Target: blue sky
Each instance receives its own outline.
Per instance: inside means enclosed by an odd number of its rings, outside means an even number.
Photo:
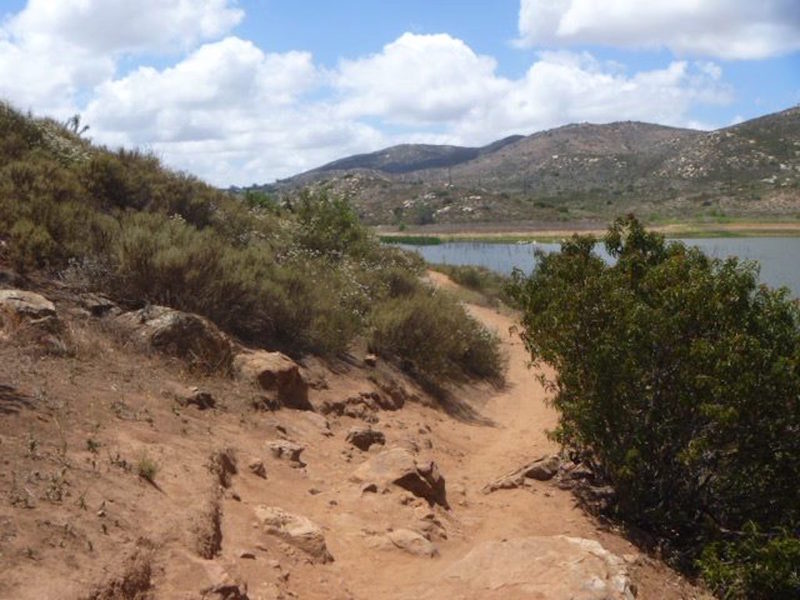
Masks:
[[[408,1],[173,0],[0,0],[0,96],[22,109],[62,119],[80,112],[95,142],[152,150],[168,164],[222,186],[272,181],[344,156],[406,142],[481,145],[513,133],[528,133],[577,121],[643,120],[676,126],[715,128],[800,104],[800,0],[628,0]]]

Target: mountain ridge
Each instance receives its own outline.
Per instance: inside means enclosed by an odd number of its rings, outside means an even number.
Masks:
[[[345,157],[272,184],[249,188],[279,196],[290,195],[305,186],[322,187],[351,198],[363,220],[375,224],[407,224],[482,222],[505,222],[523,219],[567,220],[597,218],[632,211],[658,218],[748,217],[795,218],[800,214],[800,108],[796,107],[709,132],[634,121],[620,121],[604,124],[582,123],[570,124],[524,136],[510,136],[480,147],[403,144],[373,152]]]

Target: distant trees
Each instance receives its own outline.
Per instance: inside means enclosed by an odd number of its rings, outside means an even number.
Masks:
[[[562,245],[561,253],[540,256],[538,266],[529,277],[516,273],[510,290],[523,309],[524,340],[534,361],[555,366],[553,405],[561,412],[555,438],[578,453],[616,492],[615,515],[655,535],[684,568],[698,568],[717,593],[730,598],[798,598],[800,589],[800,309],[787,290],[773,290],[757,283],[757,266],[734,259],[718,260],[645,230],[634,217],[616,220],[603,241],[616,264],[609,266],[592,253],[596,239],[576,236]]]

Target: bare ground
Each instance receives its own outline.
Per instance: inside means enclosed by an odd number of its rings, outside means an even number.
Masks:
[[[558,450],[544,433],[557,422],[517,337],[508,334],[514,318],[474,305],[468,310],[502,337],[509,363],[506,387],[470,386],[454,389],[447,410],[441,409],[400,373],[383,364],[372,369],[357,365],[308,363],[306,375],[316,383],[310,397],[314,405],[377,389],[369,376],[393,380],[418,398],[397,412],[381,411],[374,426],[386,434],[386,447],[403,446],[418,456],[435,460],[446,480],[451,509],[435,508],[407,492],[365,493],[350,478],[354,469],[376,451],[362,452],[344,442],[348,428],[364,422],[348,416],[328,416],[328,428],[318,414],[283,409],[272,413],[253,407],[263,393],[248,385],[221,378],[202,378],[185,371],[179,363],[134,352],[111,324],[82,315],[67,297],[53,298],[70,325],[73,353],[56,357],[8,337],[0,346],[0,599],[145,598],[252,598],[353,599],[414,598],[436,589],[444,571],[482,541],[561,534],[597,540],[615,554],[628,555],[639,598],[700,598],[703,594],[656,558],[646,556],[623,537],[582,511],[570,493],[547,482],[486,495],[480,490],[493,479],[538,456]],[[278,506],[311,519],[322,526],[334,563],[314,564],[303,552],[264,532],[255,521],[256,505]],[[389,529],[420,527],[425,523],[440,553],[437,558],[422,558],[376,543]],[[164,393],[175,382],[199,386],[212,392],[219,406],[205,411],[178,405]],[[305,445],[302,468],[270,456],[264,442],[287,438]],[[235,457],[237,473],[220,476],[219,453]],[[247,468],[256,459],[265,463],[266,480]],[[150,462],[158,467],[151,482],[138,473]],[[442,274],[432,274],[439,286],[453,285]]]

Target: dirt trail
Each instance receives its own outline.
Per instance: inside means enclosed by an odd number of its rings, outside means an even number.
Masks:
[[[699,593],[661,563],[648,558],[622,536],[610,531],[578,507],[572,494],[549,483],[486,494],[481,491],[486,484],[539,456],[557,451],[558,447],[545,433],[557,424],[557,414],[546,402],[547,394],[528,365],[529,357],[519,337],[508,330],[517,323],[514,319],[489,308],[468,304],[470,313],[499,335],[508,358],[507,384],[501,389],[487,388],[469,399],[491,424],[467,422],[455,419],[440,421],[434,430],[438,446],[452,450],[433,454],[446,476],[454,507],[451,518],[460,534],[442,545],[442,557],[425,565],[415,562],[410,571],[382,568],[373,570],[369,586],[356,590],[370,597],[410,598],[426,589],[435,588],[448,568],[480,543],[532,536],[566,535],[596,540],[613,553],[637,557],[631,569],[639,591],[638,598],[695,598]],[[428,277],[439,287],[451,288],[455,285],[444,275],[432,271]]]
[[[229,598],[301,600],[551,598],[543,595],[515,595],[504,590],[505,563],[489,574],[499,579],[498,596],[452,592],[447,575],[478,547],[535,536],[572,536],[597,541],[616,556],[627,556],[627,569],[641,599],[699,598],[698,591],[656,559],[650,558],[581,510],[570,493],[547,481],[483,494],[485,485],[558,447],[545,434],[557,421],[518,336],[509,333],[515,319],[488,308],[467,305],[469,312],[499,335],[509,361],[505,387],[468,385],[453,391],[449,412],[422,399],[407,401],[402,409],[372,412],[372,426],[385,434],[385,444],[363,452],[345,442],[350,428],[366,426],[362,415],[262,409],[253,404],[261,393],[249,383],[222,378],[198,379],[162,357],[142,355],[125,344],[110,325],[71,315],[68,301],[58,305],[80,343],[75,358],[43,357],[6,343],[0,348],[0,423],[0,442],[4,455],[0,481],[0,517],[0,581],[0,598],[117,598],[144,599]],[[446,480],[448,511],[393,485],[369,492],[353,480],[354,471],[388,447],[406,448],[421,465],[434,460]],[[308,373],[325,381],[309,395],[316,408],[376,391],[376,377],[390,376],[413,392],[415,386],[399,371],[379,361],[376,368],[342,366],[335,373],[323,365],[307,365]],[[323,564],[265,531],[257,516],[265,504],[300,515],[319,525],[335,561]],[[175,404],[164,391],[176,382],[204,387],[217,398],[218,408],[202,411]],[[439,555],[419,556],[394,546],[388,535],[401,529],[426,533]],[[272,456],[267,444],[287,439],[304,446],[301,466]],[[210,466],[221,451],[231,453],[239,467],[224,483]],[[136,475],[136,462],[146,456],[158,463],[155,486]],[[556,581],[570,578],[569,565],[564,573],[552,568],[537,575]],[[441,288],[456,287],[444,275],[433,273],[428,277]],[[248,467],[255,461],[263,462],[265,472],[258,476]],[[521,576],[531,578],[528,568],[517,568]]]

